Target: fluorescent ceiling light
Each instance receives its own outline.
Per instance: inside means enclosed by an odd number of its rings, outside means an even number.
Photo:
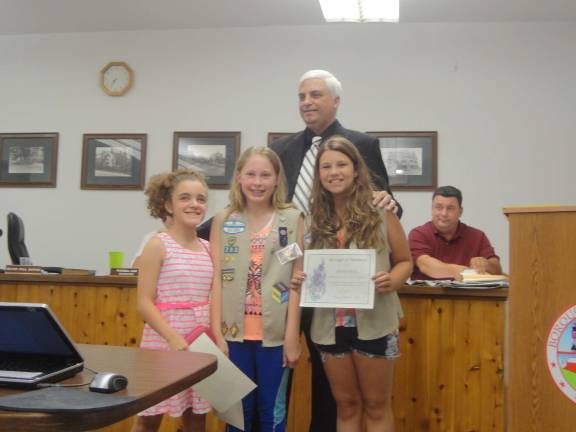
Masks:
[[[319,0],[324,17],[327,22],[399,22],[399,0]]]

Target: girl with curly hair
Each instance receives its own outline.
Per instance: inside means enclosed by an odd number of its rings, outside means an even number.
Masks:
[[[190,169],[180,169],[174,172],[153,176],[148,183],[145,192],[148,199],[148,208],[151,215],[164,221],[169,218],[171,222],[166,225],[166,230],[153,236],[146,244],[139,260],[139,272],[137,290],[137,308],[145,322],[141,344],[142,348],[162,350],[185,350],[189,347],[185,337],[200,325],[209,329],[209,298],[213,276],[213,268],[208,242],[197,237],[196,228],[205,217],[208,195],[208,188],[202,175]],[[140,413],[134,425],[133,432],[157,431],[164,414],[181,418],[184,432],[204,431],[205,415],[210,409],[209,404],[190,388]]]

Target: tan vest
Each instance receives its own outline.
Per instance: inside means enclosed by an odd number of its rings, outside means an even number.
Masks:
[[[399,325],[399,319],[403,314],[399,298],[395,291],[388,293],[376,293],[374,300],[374,308],[370,310],[364,309],[356,309],[356,324],[358,332],[358,338],[364,340],[371,340],[383,337],[388,334],[397,329]],[[335,336],[336,318],[335,309],[331,308],[315,308],[314,310],[311,328],[311,337],[314,343],[325,345],[330,345],[335,343]],[[386,247],[376,255],[376,271],[390,271],[390,261],[389,257],[390,251],[387,240],[387,229],[386,216],[383,216],[383,222],[381,226],[384,237],[386,243]],[[351,244],[350,249],[356,248],[355,244]]]
[[[277,210],[273,220],[271,232],[265,242],[261,286],[262,300],[263,346],[278,346],[283,344],[284,340],[290,281],[293,261],[282,265],[274,254],[285,246],[295,242],[297,227],[300,211],[292,208]],[[225,219],[226,214],[222,211],[221,216],[223,221],[220,235],[221,239],[220,250],[222,278],[222,331],[227,341],[243,341],[244,329],[244,311],[250,255],[249,246],[250,240],[244,213],[233,213]],[[280,234],[280,228],[287,228],[287,239],[283,241]],[[280,282],[284,284],[286,291],[274,286]]]

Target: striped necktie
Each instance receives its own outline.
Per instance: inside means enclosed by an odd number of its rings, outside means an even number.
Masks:
[[[312,143],[303,160],[299,176],[296,185],[293,202],[306,216],[310,213],[309,204],[310,200],[314,175],[314,170],[318,149],[322,141],[322,136],[316,136],[312,138]]]

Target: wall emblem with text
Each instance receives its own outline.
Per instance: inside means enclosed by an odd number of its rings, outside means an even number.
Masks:
[[[546,347],[547,360],[548,368],[554,381],[563,394],[569,398],[572,402],[576,403],[576,305],[573,305],[558,318],[553,325],[548,336]]]

